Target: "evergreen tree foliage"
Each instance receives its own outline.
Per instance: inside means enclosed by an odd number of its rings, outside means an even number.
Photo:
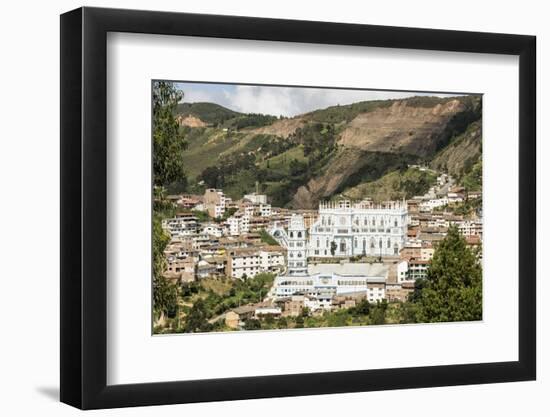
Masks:
[[[430,265],[426,282],[423,282],[423,287],[417,300],[416,322],[441,322],[482,320],[482,269],[477,257],[477,252],[470,249],[456,227],[451,227],[447,235],[437,247]]]
[[[154,81],[153,86],[153,175],[154,185],[158,187],[166,186],[174,182],[185,183],[186,177],[183,164],[182,155],[187,145],[183,135],[180,131],[179,125],[175,117],[175,111],[178,104],[183,98],[183,93],[175,87],[173,83],[161,81]]]

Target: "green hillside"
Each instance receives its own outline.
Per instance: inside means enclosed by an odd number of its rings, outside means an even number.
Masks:
[[[396,170],[389,173],[374,181],[362,183],[352,188],[347,189],[340,194],[346,198],[355,200],[369,198],[375,201],[398,200],[403,198],[408,199],[414,196],[423,194],[427,192],[431,186],[435,184],[436,176],[435,172],[429,171],[421,171],[416,168],[409,168],[402,171]]]
[[[168,191],[177,192],[184,191],[200,193],[207,187],[223,188],[228,195],[237,199],[254,188],[256,182],[274,205],[298,208],[314,208],[321,199],[329,199],[341,194],[354,198],[370,197],[375,199],[408,197],[425,192],[433,180],[432,174],[407,170],[409,164],[426,163],[438,171],[448,171],[471,189],[479,188],[481,183],[481,96],[463,96],[449,98],[427,97],[415,97],[399,100],[384,100],[361,102],[318,110],[290,119],[279,119],[274,116],[238,113],[213,103],[180,103],[176,112],[182,116],[191,115],[208,124],[207,127],[180,127],[188,146],[182,157],[188,180],[186,184],[172,184]]]
[[[202,120],[202,121],[211,125],[218,125],[230,119],[240,116],[242,114],[214,103],[202,102],[195,103],[178,103],[176,110],[176,114],[185,116],[190,115],[197,117]]]
[[[196,103],[178,103],[176,110],[176,114],[183,116],[193,116],[198,118],[202,121],[209,125],[224,128],[240,130],[245,128],[258,127],[264,126],[274,122],[278,119],[276,116],[252,113],[247,114],[234,111],[215,103],[201,102]]]
[[[450,173],[458,180],[460,184],[471,190],[477,190],[481,189],[482,166],[482,132],[481,119],[469,125],[464,132],[458,135],[443,149],[434,157],[430,164],[432,168]]]

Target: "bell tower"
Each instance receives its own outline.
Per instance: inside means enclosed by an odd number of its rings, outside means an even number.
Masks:
[[[288,235],[287,255],[288,275],[307,275],[307,243],[306,229],[304,223],[304,219],[302,215],[293,214],[289,222]]]

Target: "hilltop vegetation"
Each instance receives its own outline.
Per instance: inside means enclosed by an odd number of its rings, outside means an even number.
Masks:
[[[421,171],[416,168],[410,168],[403,170],[399,170],[393,171],[374,181],[366,182],[342,192],[342,196],[347,198],[357,200],[369,197],[375,201],[398,200],[403,198],[409,199],[417,195],[422,195],[428,191],[431,186],[435,183],[436,175],[434,172],[426,171]]]
[[[448,171],[470,189],[479,189],[481,185],[481,99],[478,95],[446,98],[432,97],[415,97],[399,100],[380,100],[333,106],[290,118],[279,118],[271,115],[243,114],[212,103],[180,103],[174,112],[181,117],[193,116],[194,126],[180,125],[180,131],[188,147],[182,157],[187,183],[170,183],[169,191],[185,191],[201,193],[206,187],[222,187],[230,197],[239,198],[259,181],[261,191],[267,194],[274,205],[298,208],[314,208],[320,199],[329,199],[340,194],[356,198],[369,197],[375,199],[405,197],[423,193],[433,181],[432,175],[428,173],[409,172],[406,167],[411,164],[427,164],[439,171]]]
[[[176,109],[176,114],[183,116],[193,116],[197,118],[208,125],[217,127],[226,128],[240,129],[252,127],[261,127],[272,123],[277,120],[276,116],[252,113],[246,114],[234,111],[213,103],[197,102],[199,103],[179,103]]]
[[[435,156],[430,165],[434,169],[446,171],[458,179],[460,183],[470,190],[480,190],[482,178],[482,134],[481,119],[468,126],[466,130],[451,141],[448,146]]]

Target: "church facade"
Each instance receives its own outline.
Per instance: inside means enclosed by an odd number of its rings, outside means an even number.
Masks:
[[[404,246],[407,232],[408,215],[406,201],[394,201],[377,204],[368,201],[352,202],[344,200],[336,202],[321,202],[319,208],[319,217],[309,230],[308,237],[308,257],[320,258],[329,257],[359,256],[363,255],[376,256],[398,256],[400,249]]]

